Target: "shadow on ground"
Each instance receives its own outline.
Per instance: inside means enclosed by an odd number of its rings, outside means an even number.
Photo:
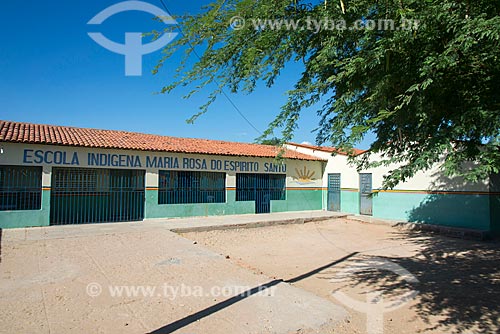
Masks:
[[[387,298],[400,296],[410,288],[419,290],[416,303],[412,307],[421,319],[429,325],[423,332],[427,330],[450,333],[449,328],[454,328],[456,333],[467,333],[472,330],[476,333],[500,333],[500,243],[476,242],[450,239],[445,237],[428,235],[417,232],[404,232],[394,232],[393,239],[403,240],[422,246],[421,253],[414,257],[378,257],[378,259],[390,261],[399,265],[407,270],[418,279],[419,283],[411,287],[407,281],[400,279],[394,274],[384,270],[370,269],[362,270],[351,275],[338,290],[354,288],[368,285],[383,293]],[[335,279],[337,272],[330,270],[325,272],[322,278],[327,279]],[[438,316],[438,321],[431,317]]]
[[[227,299],[200,311],[166,325],[150,333],[153,334],[166,334],[171,333],[189,325],[190,324],[224,309],[253,295],[266,290],[280,283],[294,283],[314,275],[325,269],[330,268],[349,259],[359,253],[355,252],[345,256],[337,260],[288,280],[277,279],[253,288],[238,295]]]

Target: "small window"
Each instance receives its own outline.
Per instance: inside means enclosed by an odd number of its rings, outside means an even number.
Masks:
[[[37,210],[41,209],[42,179],[42,167],[8,166],[0,166],[0,211],[15,210]]]
[[[225,181],[226,177],[225,173],[189,171],[159,171],[159,189],[158,204],[177,204],[200,203],[225,203],[226,199],[225,190]]]
[[[52,175],[52,190],[80,193],[85,192],[96,192],[98,189],[103,187],[108,188],[108,180],[109,170],[105,169],[85,168],[53,168]]]

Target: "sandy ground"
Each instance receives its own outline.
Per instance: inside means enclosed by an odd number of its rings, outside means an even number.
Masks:
[[[500,333],[500,244],[461,240],[402,230],[383,225],[375,225],[339,219],[329,221],[294,225],[220,231],[186,233],[181,235],[204,245],[229,258],[232,262],[257,274],[283,280],[349,309],[349,316],[335,328],[323,333],[464,333]]]
[[[0,333],[180,333],[184,334],[215,333],[255,334],[266,333],[292,333],[317,334],[331,331],[347,314],[346,310],[308,291],[238,266],[219,254],[169,231],[163,224],[130,223],[75,226],[66,226],[2,231],[0,253]],[[243,297],[237,295],[247,291]]]

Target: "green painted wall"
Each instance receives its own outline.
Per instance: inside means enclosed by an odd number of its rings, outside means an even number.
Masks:
[[[231,190],[226,192],[226,203],[212,203],[190,204],[170,204],[158,205],[158,190],[146,190],[146,197],[145,218],[168,218],[179,217],[202,216],[219,215],[246,214],[255,213],[255,203],[252,201],[235,201],[235,191]]]
[[[235,201],[235,190],[227,191],[226,196],[226,203],[194,204],[158,205],[158,190],[150,190],[146,192],[146,203],[145,218],[152,218],[177,217],[201,216],[220,215],[243,214],[251,214],[255,213],[255,201]],[[271,212],[301,211],[306,210],[321,210],[322,190],[287,190],[287,199],[282,201],[274,200],[271,201]]]
[[[328,192],[327,190],[323,189],[322,192],[322,209],[327,210],[327,206]]]
[[[359,194],[358,192],[350,191],[341,191],[341,212],[348,213],[359,214]]]
[[[497,236],[500,236],[500,177],[500,173],[490,175],[489,189],[492,194],[490,197],[490,224],[492,233]]]
[[[389,193],[380,193],[373,197],[373,217],[427,223],[487,230],[491,230],[496,234],[500,235],[500,195],[432,195],[405,193]],[[158,190],[147,190],[146,195],[145,218],[184,217],[197,216],[241,214],[251,214],[255,212],[255,205],[254,201],[242,202],[235,202],[235,190],[226,191],[226,203],[194,204],[158,205]],[[45,189],[42,193],[42,210],[0,211],[0,228],[9,228],[43,226],[49,226],[50,202],[50,191]],[[283,201],[271,201],[271,212],[278,212],[312,210],[321,210],[323,201],[326,195],[324,190],[287,190],[287,199]],[[359,193],[350,191],[341,191],[341,212],[359,214]]]
[[[271,200],[271,212],[303,211],[312,210],[322,210],[322,190],[317,190],[287,190],[286,195],[286,201]]]
[[[42,193],[42,203],[41,210],[27,210],[5,211],[0,211],[0,228],[19,228],[24,227],[49,226],[50,200],[50,190],[43,190]]]
[[[400,193],[380,193],[373,197],[373,216],[375,217],[425,223],[485,230],[490,230],[490,204],[488,195],[455,195],[451,194],[441,195],[435,195]]]
[[[235,201],[235,196],[236,192],[233,190],[226,191],[226,203],[186,204],[164,205],[158,205],[158,190],[146,190],[145,218],[165,218],[218,215],[247,214],[251,214],[255,213],[255,201]],[[0,212],[0,228],[7,228],[45,226],[49,226],[50,204],[50,191],[43,191],[42,196],[42,210],[16,211],[4,211]],[[322,190],[287,190],[287,199],[283,201],[271,201],[271,212],[295,211],[310,210],[321,210]]]
[[[381,192],[373,197],[373,217],[380,218],[442,225],[487,230],[496,228],[500,234],[500,201],[499,196],[477,195],[454,195],[450,194],[444,195],[434,195],[407,193],[399,193]],[[359,193],[350,191],[341,191],[341,211],[347,213],[359,214]]]
[[[490,220],[491,230],[495,236],[500,236],[500,195],[491,195],[490,198]]]
[[[423,194],[405,193],[391,193],[381,192],[374,195],[372,200],[373,202],[373,216],[375,217],[398,220],[403,220],[407,221],[411,218],[410,215],[415,208],[418,208],[425,199],[427,195]],[[423,221],[433,213],[428,210],[427,214],[425,216],[420,215],[422,219],[418,220],[416,214],[412,222]]]

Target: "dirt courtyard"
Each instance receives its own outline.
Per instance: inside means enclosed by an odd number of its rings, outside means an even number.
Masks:
[[[350,315],[338,325],[332,333],[392,333],[500,333],[500,248],[498,243],[461,240],[410,231],[384,225],[376,225],[339,219],[320,222],[257,228],[185,233],[181,235],[217,252],[239,266],[250,270],[257,274],[284,281],[313,293],[347,309]],[[370,310],[362,310],[370,302],[380,308],[380,316]],[[380,299],[366,299],[375,296]]]
[[[348,315],[346,309],[303,289],[238,266],[226,258],[169,230],[167,222],[142,222],[80,225],[2,230],[0,244],[0,333],[121,333],[163,333],[196,334],[202,333],[263,334],[287,333],[320,334],[330,332]],[[193,221],[182,220],[185,226]]]
[[[112,333],[247,334],[458,333],[500,333],[500,260],[498,243],[461,240],[408,231],[389,226],[325,217],[323,221],[249,228],[225,225],[222,230],[206,232],[173,233],[180,227],[222,228],[209,219],[128,223],[78,225],[2,230],[0,238],[0,333]],[[225,217],[221,222],[238,224],[263,216],[253,215],[248,217]]]

